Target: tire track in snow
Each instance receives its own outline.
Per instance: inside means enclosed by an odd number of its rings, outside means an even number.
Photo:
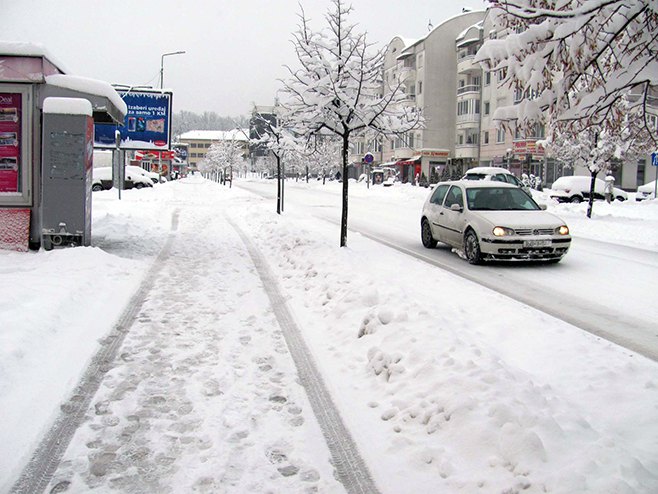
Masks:
[[[43,492],[47,487],[76,431],[84,419],[85,414],[105,375],[112,367],[112,363],[128,332],[141,309],[147,295],[151,289],[155,278],[169,256],[175,233],[178,228],[178,221],[180,210],[176,209],[173,213],[169,235],[163,247],[147,272],[137,291],[131,298],[112,331],[101,342],[101,347],[92,359],[68,401],[61,405],[61,412],[50,429],[37,447],[31,459],[10,491],[13,494],[35,494]]]
[[[273,308],[274,312],[298,371],[300,381],[307,393],[308,398],[326,441],[332,456],[332,463],[336,469],[338,479],[349,494],[376,494],[380,492],[373,480],[365,461],[361,457],[357,447],[349,431],[341,419],[340,414],[332,400],[323,379],[299,330],[275,279],[264,258],[254,244],[237,225],[227,215],[227,221],[236,231],[244,243],[253,261]]]

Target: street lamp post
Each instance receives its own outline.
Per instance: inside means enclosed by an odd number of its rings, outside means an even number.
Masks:
[[[174,52],[169,52],[161,55],[160,81],[160,89],[163,89],[164,83],[164,57],[169,56],[183,54],[187,53],[184,51],[178,51]],[[162,151],[159,152],[158,168],[158,172],[161,177],[163,175],[162,170]],[[167,176],[170,176],[170,171],[168,168]]]
[[[177,52],[172,52],[166,53],[161,55],[161,59],[160,80],[160,89],[163,89],[164,81],[164,57],[169,56],[183,54],[187,53],[184,51],[175,51]]]

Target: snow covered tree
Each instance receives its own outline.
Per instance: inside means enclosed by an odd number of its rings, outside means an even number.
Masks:
[[[250,141],[253,146],[264,146],[275,157],[277,169],[277,214],[281,214],[284,208],[284,177],[283,160],[285,155],[299,146],[297,139],[287,127],[286,113],[284,109],[278,108],[276,116],[272,115],[262,115],[255,110],[252,114],[252,121],[253,125],[251,127],[253,134]]]
[[[308,157],[311,173],[321,176],[324,184],[326,175],[334,175],[339,166],[341,158],[341,142],[333,135],[326,135],[322,136],[316,136],[313,140],[308,143],[308,147],[309,153]]]
[[[296,69],[289,68],[290,78],[284,82],[282,105],[287,108],[295,133],[309,140],[315,135],[332,134],[341,138],[341,158],[343,183],[340,246],[345,246],[347,241],[348,195],[348,156],[351,136],[369,127],[383,134],[402,134],[420,125],[423,117],[413,108],[407,108],[399,104],[403,96],[402,80],[394,81],[392,87],[384,88],[382,70],[384,59],[384,50],[374,50],[367,40],[366,33],[357,32],[356,25],[349,23],[349,15],[353,9],[342,0],[332,0],[333,6],[325,16],[327,27],[320,31],[312,31],[302,8],[299,27],[292,37],[300,67]]]
[[[235,139],[227,139],[213,143],[206,154],[204,161],[200,165],[200,172],[210,174],[215,176],[220,175],[225,181],[230,169],[230,179],[232,182],[232,171],[234,167],[237,168],[244,164],[244,158],[243,149],[241,143]]]
[[[586,167],[591,174],[590,190],[587,217],[591,218],[592,213],[596,178],[600,174],[605,176],[611,169],[613,162],[619,162],[628,157],[635,157],[648,151],[647,142],[641,138],[642,132],[637,127],[642,125],[632,115],[621,119],[621,125],[612,131],[609,126],[591,126],[578,133],[573,133],[564,123],[554,126],[550,138],[545,142],[548,156],[557,157],[562,161],[572,164]]]
[[[650,0],[490,0],[494,28],[507,34],[501,39],[488,39],[475,57],[488,68],[505,74],[501,86],[522,92],[527,96],[518,106],[498,108],[493,118],[502,122],[516,121],[518,126],[527,128],[547,113],[550,121],[565,123],[574,135],[591,126],[612,132],[623,127],[623,117],[634,114],[640,123],[636,138],[658,144],[656,128],[649,117],[658,104],[658,2]]]

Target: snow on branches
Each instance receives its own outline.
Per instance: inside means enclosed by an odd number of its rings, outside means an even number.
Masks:
[[[545,110],[552,121],[566,122],[574,132],[594,125],[611,129],[620,128],[628,115],[634,115],[639,123],[636,127],[647,141],[658,142],[655,123],[648,116],[658,111],[658,0],[500,0],[493,3],[490,11],[495,29],[505,35],[500,39],[487,40],[475,58],[489,70],[500,71],[505,75],[500,85],[524,93],[524,103],[513,108],[501,108],[494,118],[503,121],[515,120],[522,128],[541,118]]]
[[[398,105],[404,95],[400,84],[383,93],[382,70],[385,50],[374,50],[372,45],[367,42],[366,33],[358,33],[355,25],[349,23],[348,17],[352,9],[344,4],[343,0],[332,0],[333,8],[325,17],[328,27],[321,31],[312,31],[302,9],[298,31],[293,34],[295,49],[300,67],[295,69],[288,67],[291,77],[283,83],[283,92],[287,98],[282,103],[289,111],[289,116],[299,134],[307,136],[322,133],[344,134],[371,128],[385,134],[402,133],[417,127],[422,120],[418,111]]]
[[[309,140],[318,135],[334,135],[341,140],[343,191],[343,202],[340,245],[345,247],[347,236],[348,156],[351,138],[368,130],[387,135],[402,134],[422,124],[422,116],[418,109],[401,105],[404,96],[401,79],[391,87],[384,87],[382,70],[385,54],[385,50],[376,50],[368,43],[365,32],[359,33],[355,25],[349,22],[349,15],[353,9],[342,0],[332,0],[332,6],[325,16],[327,27],[320,31],[312,31],[302,8],[298,30],[292,35],[299,66],[295,69],[288,67],[290,78],[284,81],[282,106],[286,108],[290,122],[296,134]]]

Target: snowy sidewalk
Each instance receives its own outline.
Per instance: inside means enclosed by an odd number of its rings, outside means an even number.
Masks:
[[[136,319],[90,406],[84,424],[77,432],[46,492],[86,492],[94,488],[127,492],[343,492],[343,488],[333,477],[329,454],[302,387],[296,381],[296,371],[259,278],[239,237],[214,209],[187,211],[181,214],[179,230]]]

